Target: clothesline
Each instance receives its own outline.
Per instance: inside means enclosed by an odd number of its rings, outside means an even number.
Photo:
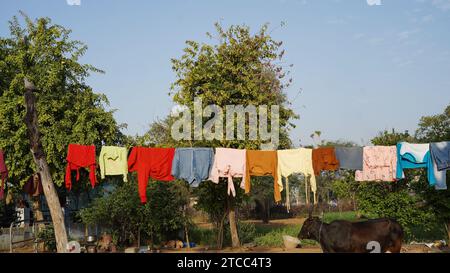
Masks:
[[[171,181],[175,179],[183,179],[193,186],[198,186],[200,182],[208,180],[215,183],[219,183],[219,177],[226,177],[228,183],[227,190],[228,194],[235,196],[235,190],[233,182],[233,177],[242,178],[240,185],[248,194],[251,189],[250,176],[272,176],[274,180],[274,197],[276,202],[282,201],[280,193],[285,190],[289,209],[289,182],[287,178],[294,173],[302,173],[306,176],[310,176],[310,185],[314,198],[314,203],[317,203],[317,186],[315,177],[325,170],[334,171],[340,169],[355,170],[355,181],[394,181],[404,178],[403,169],[416,168],[428,168],[428,182],[437,189],[446,189],[445,172],[450,166],[450,156],[444,152],[450,148],[450,142],[446,142],[427,144],[414,144],[402,142],[394,146],[340,147],[322,147],[314,149],[302,148],[273,151],[266,151],[224,148],[215,148],[215,154],[213,148],[157,148],[133,147],[128,158],[126,148],[122,147],[106,146],[102,147],[99,159],[100,163],[100,172],[103,179],[107,175],[123,175],[125,182],[128,172],[137,172],[139,193],[142,203],[147,202],[146,189],[149,178],[164,181]],[[82,161],[87,158],[95,158],[95,147],[71,144],[67,158],[68,164],[83,167],[89,167],[96,163],[91,160]],[[283,175],[286,179],[286,190],[283,186],[282,179]],[[66,182],[66,186],[70,189],[71,184]]]
[[[286,196],[286,207],[290,208],[288,176],[295,173],[301,173],[310,178],[310,188],[314,198],[314,203],[317,204],[317,191],[316,176],[320,175],[321,171],[335,171],[339,169],[355,170],[355,181],[384,181],[393,182],[404,178],[404,169],[419,168],[426,168],[428,182],[438,190],[446,190],[446,170],[450,169],[450,141],[437,143],[417,144],[401,142],[394,146],[337,147],[302,148],[266,151],[225,148],[211,148],[162,148],[132,147],[129,157],[127,147],[103,146],[98,158],[101,179],[111,175],[122,175],[125,183],[129,172],[137,172],[138,188],[139,195],[142,203],[147,203],[146,190],[149,178],[162,181],[171,181],[175,179],[183,179],[193,186],[198,186],[201,181],[209,181],[219,183],[219,177],[227,178],[227,194],[236,196],[233,178],[241,178],[240,187],[250,194],[251,189],[250,176],[272,176],[274,180],[274,198],[276,202],[281,201],[281,193],[284,189]],[[76,180],[79,181],[79,168],[89,168],[89,178],[93,188],[97,184],[96,173],[97,165],[95,145],[68,144],[67,164],[65,178],[65,186],[69,191],[72,186],[72,171],[76,171]],[[8,174],[4,158],[3,151],[0,150],[0,198],[2,198],[6,178]],[[282,177],[286,178],[285,189],[282,182]]]

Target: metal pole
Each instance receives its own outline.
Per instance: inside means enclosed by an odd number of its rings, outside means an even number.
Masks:
[[[14,223],[13,221],[10,225],[10,253],[13,253],[13,246],[12,239],[13,237],[12,232],[12,228],[14,224]]]

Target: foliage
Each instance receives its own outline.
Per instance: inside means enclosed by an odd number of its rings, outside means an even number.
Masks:
[[[188,224],[188,220],[184,214],[183,209],[187,204],[189,200],[189,193],[185,183],[178,181],[169,183],[159,182],[150,182],[147,191],[149,197],[148,201],[145,205],[141,205],[137,190],[135,178],[129,182],[119,185],[113,192],[102,197],[94,200],[90,207],[81,210],[80,215],[83,222],[89,225],[99,225],[109,230],[112,234],[115,241],[120,245],[126,245],[135,242],[140,229],[145,236],[156,242],[168,239],[173,239],[174,234]]]
[[[280,65],[284,52],[281,48],[282,43],[273,40],[268,31],[268,26],[264,25],[257,33],[252,34],[247,26],[230,26],[227,30],[217,23],[215,23],[216,37],[209,33],[207,34],[210,39],[216,39],[216,43],[209,44],[192,41],[187,41],[184,53],[179,59],[172,59],[173,70],[176,74],[176,78],[171,87],[174,102],[187,108],[194,114],[194,98],[201,98],[203,106],[214,104],[222,108],[224,116],[226,115],[225,105],[265,105],[269,108],[273,105],[280,105],[280,148],[286,148],[292,146],[288,136],[289,129],[294,126],[289,121],[297,117],[291,109],[284,90],[291,84],[292,79],[284,79],[290,71],[284,71],[284,67]],[[199,208],[207,212],[216,224],[223,225],[224,208],[230,208],[230,204],[227,204],[226,189],[218,193],[215,186],[211,185],[199,189],[198,196]],[[259,136],[257,140],[248,140],[248,127],[246,123],[246,140],[212,140],[180,141],[178,145],[195,146],[222,147],[254,149],[258,149],[263,142]],[[243,192],[239,189],[236,198],[232,200],[231,206],[240,206]],[[213,200],[210,196],[218,197]]]
[[[118,144],[121,140],[120,126],[114,120],[113,111],[105,109],[108,104],[106,96],[102,94],[96,94],[86,83],[86,79],[91,72],[102,72],[92,66],[79,63],[79,59],[86,52],[87,48],[83,43],[70,39],[70,30],[59,25],[53,24],[49,18],[40,18],[35,21],[24,15],[25,23],[24,28],[15,16],[10,22],[10,37],[0,38],[0,106],[0,148],[4,150],[9,168],[10,180],[22,186],[34,171],[35,167],[32,161],[26,127],[23,121],[25,110],[23,99],[24,87],[23,82],[24,76],[33,81],[37,88],[37,105],[39,126],[42,136],[42,142],[53,180],[58,185],[62,185],[64,180],[65,156],[68,143],[95,144],[98,148],[103,144]]]
[[[450,236],[450,190],[435,190],[434,187],[430,187],[425,175],[419,177],[418,182],[413,184],[413,188],[416,193],[418,193],[425,202],[426,207],[434,211],[439,223],[444,224],[447,230],[448,236]],[[416,137],[421,142],[431,142],[450,141],[450,105],[448,105],[442,114],[430,116],[425,116],[420,119],[419,126],[416,132]],[[449,185],[449,181],[448,172],[447,173],[447,185]]]
[[[356,182],[354,178],[354,174],[348,171],[340,170],[342,171],[339,171],[340,174],[337,179],[336,179],[332,182],[331,189],[333,193],[337,198],[337,199],[341,201],[348,200],[355,202],[356,193],[358,189],[359,185],[359,182]]]
[[[430,186],[427,180],[425,169],[414,169],[410,170],[405,170],[405,179],[394,183],[361,183],[358,189],[358,201],[359,209],[365,213],[383,217],[392,217],[397,219],[403,226],[410,240],[417,238],[413,231],[420,230],[420,233],[439,234],[440,228],[436,227],[436,224],[446,225],[447,229],[450,221],[450,195],[448,190],[443,191],[439,191]],[[372,140],[373,145],[394,145],[400,141],[404,141],[420,143],[426,143],[436,141],[448,141],[450,138],[449,130],[450,118],[450,106],[448,106],[442,114],[422,117],[419,123],[419,127],[416,131],[415,136],[411,136],[406,130],[404,133],[399,133],[394,130],[392,132],[384,131]]]
[[[4,199],[0,201],[0,227],[9,227],[12,222],[16,221],[17,216],[16,214],[15,207],[14,203],[6,204],[6,200]]]
[[[394,128],[391,132],[390,132],[386,130],[382,132],[379,132],[379,134],[371,140],[371,141],[373,145],[390,146],[396,145],[399,142],[405,141],[409,142],[413,142],[416,140],[409,134],[408,130],[402,133],[400,132],[396,132]]]
[[[38,240],[44,243],[44,246],[46,250],[52,252],[56,252],[57,249],[55,235],[53,226],[45,226],[44,228],[40,229],[36,236]]]
[[[231,26],[225,30],[216,22],[217,44],[200,44],[194,41],[186,41],[187,46],[184,50],[184,54],[178,59],[172,59],[173,69],[176,74],[176,79],[171,88],[174,102],[187,107],[193,112],[193,98],[202,98],[203,106],[214,104],[223,108],[227,105],[268,105],[280,105],[280,147],[287,147],[291,145],[287,134],[289,129],[294,126],[288,121],[297,117],[290,108],[290,104],[287,100],[284,91],[291,83],[293,79],[283,80],[289,73],[280,64],[285,51],[280,49],[282,43],[274,41],[267,31],[269,26],[265,25],[255,34],[251,34],[249,27],[243,26]],[[208,146],[216,146],[253,149],[258,148],[262,142],[259,138],[255,141],[229,140],[215,140],[211,142],[207,142]],[[207,34],[212,39],[213,35]]]
[[[254,238],[256,235],[256,228],[255,224],[251,223],[243,222],[244,221],[239,221],[238,224],[238,232],[241,243],[243,243],[243,244],[252,242]]]
[[[358,207],[362,213],[372,215],[378,217],[386,217],[396,219],[402,226],[408,239],[413,239],[412,228],[416,226],[423,226],[426,230],[430,230],[430,224],[435,220],[432,212],[421,206],[421,198],[412,194],[402,186],[395,185],[397,184],[403,184],[406,182],[402,181],[395,184],[390,183],[376,182],[361,183],[357,193]]]
[[[442,114],[433,115],[431,116],[425,116],[420,119],[418,128],[416,131],[416,138],[422,141],[427,142],[433,142],[446,141],[450,140],[450,103],[446,108]]]
[[[203,228],[196,226],[192,226],[189,231],[190,242],[194,242],[198,245],[206,246],[210,246],[215,245],[216,241],[217,231],[213,228],[214,229],[207,228]]]

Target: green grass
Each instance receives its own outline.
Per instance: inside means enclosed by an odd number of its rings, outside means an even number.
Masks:
[[[189,230],[190,242],[194,242],[198,245],[209,246],[213,246],[216,242],[216,234],[214,229],[195,227],[194,227]]]
[[[301,227],[297,225],[290,225],[281,227],[277,227],[265,225],[264,226],[256,225],[256,235],[253,242],[259,246],[266,247],[283,247],[284,245],[282,235],[288,235],[293,237],[297,237]],[[356,213],[354,212],[329,212],[324,214],[324,221],[328,223],[335,220],[346,220],[353,221],[357,220]],[[318,243],[312,240],[301,240],[301,244],[305,246],[312,245],[317,245]]]
[[[329,223],[335,220],[341,220],[354,221],[358,220],[356,214],[356,212],[351,211],[348,211],[344,212],[332,212],[324,213],[324,222]]]
[[[255,227],[255,231],[251,233],[251,239],[248,235],[247,241],[250,241],[260,247],[283,247],[284,245],[282,235],[288,235],[296,238],[302,226],[296,225],[263,225],[257,224]],[[446,232],[443,226],[437,225],[430,230],[425,230],[421,227],[414,228],[413,231],[414,238],[407,238],[407,241],[411,241],[428,242],[436,240],[445,239],[447,240]],[[202,245],[210,245],[214,244],[216,239],[214,231],[210,229],[200,228],[191,229],[191,236],[196,243]],[[324,222],[329,223],[335,220],[359,221],[355,212],[328,212],[323,215]],[[305,246],[319,245],[317,242],[310,240],[301,240],[301,244]]]
[[[260,226],[256,226],[256,235],[253,241],[257,246],[266,247],[283,247],[284,245],[282,235],[288,235],[296,238],[301,228],[297,225],[287,225],[289,226],[280,227]],[[313,241],[309,240],[301,240],[302,245],[316,245],[317,243]]]

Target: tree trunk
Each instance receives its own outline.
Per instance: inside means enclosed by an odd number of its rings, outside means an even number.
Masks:
[[[448,222],[447,222],[445,227],[446,227],[447,234],[449,242],[450,242],[450,221]]]
[[[310,201],[309,191],[308,182],[308,177],[305,177],[305,201],[306,205],[309,205]]]
[[[26,112],[25,121],[28,130],[28,134],[30,141],[31,150],[33,157],[35,163],[41,176],[41,180],[44,192],[50,212],[54,228],[56,242],[57,244],[57,250],[60,254],[66,252],[67,240],[67,235],[62,210],[56,190],[51,177],[50,172],[43,149],[38,128],[38,122],[36,106],[36,98],[33,92],[35,89],[34,85],[25,79],[25,86],[26,90],[24,95],[25,99]]]
[[[269,223],[270,215],[270,200],[266,198],[264,200],[264,204],[263,209],[264,207],[263,214],[264,212],[263,217],[263,222],[264,224],[268,224]]]
[[[219,223],[218,222],[217,232],[218,230],[217,239],[217,247],[218,249],[222,249],[223,245],[223,232],[224,224],[227,214],[225,211]]]
[[[37,235],[44,227],[46,226],[42,223],[44,219],[43,214],[41,208],[40,196],[36,197],[32,197],[32,208],[34,219],[34,220],[38,222],[39,223],[34,225],[36,229],[35,231]],[[37,250],[39,251],[43,251],[44,249],[44,244],[45,243],[41,242],[37,244]]]
[[[36,221],[40,222],[44,220],[43,215],[43,214],[40,207],[41,207],[40,202],[40,197],[33,197],[32,203],[32,207],[34,218]],[[39,225],[41,225],[40,223]]]
[[[235,208],[231,201],[231,199],[232,197],[228,195],[227,197],[228,209],[229,222],[230,226],[230,230],[232,242],[232,247],[235,248],[240,247],[240,243],[238,233],[237,227],[236,218]]]

